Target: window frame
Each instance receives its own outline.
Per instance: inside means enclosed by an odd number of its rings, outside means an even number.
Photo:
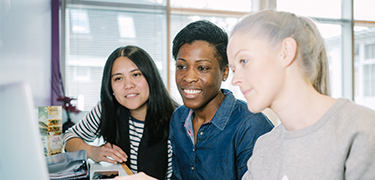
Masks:
[[[170,0],[166,0],[166,4],[156,5],[140,4],[120,3],[124,6],[119,7],[117,3],[92,1],[68,0],[61,0],[60,19],[60,64],[62,64],[60,67],[62,76],[62,80],[65,84],[65,67],[66,59],[65,55],[66,21],[66,1],[83,3],[87,6],[101,6],[105,8],[109,8],[115,5],[120,9],[127,10],[143,10],[148,9],[154,11],[161,11],[166,12],[166,25],[167,23],[166,31],[167,57],[166,61],[168,70],[171,68],[171,34],[170,30],[171,26],[170,23],[171,23],[170,19],[171,15],[196,15],[209,16],[232,17],[240,18],[252,11],[255,11],[265,9],[277,9],[276,4],[276,0],[249,0],[253,3],[250,12],[226,11],[222,10],[200,9],[175,7],[171,7],[171,3]],[[353,17],[354,12],[353,5],[353,0],[342,0],[342,12],[341,19],[331,18],[317,18],[311,17],[319,23],[336,24],[340,24],[342,27],[341,39],[342,37],[341,56],[344,67],[342,69],[344,73],[342,74],[343,78],[342,91],[342,97],[355,100],[355,64],[354,31],[354,26],[375,26],[375,21],[361,20],[354,20]],[[170,92],[171,84],[170,80],[171,73],[168,71],[165,79],[168,90]]]

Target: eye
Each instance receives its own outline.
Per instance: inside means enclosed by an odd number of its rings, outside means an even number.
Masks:
[[[244,65],[245,64],[249,61],[246,59],[241,59],[240,62],[240,64]]]
[[[185,65],[181,65],[177,64],[176,67],[176,69],[179,69],[177,70],[181,69],[185,69],[187,67]]]
[[[122,79],[122,77],[114,77],[114,81],[118,81]]]
[[[142,76],[142,74],[140,73],[134,73],[133,76],[136,77]]]
[[[208,67],[200,66],[199,65],[198,70],[205,71],[209,70],[209,68]]]

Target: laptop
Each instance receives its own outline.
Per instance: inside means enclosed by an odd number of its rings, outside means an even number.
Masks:
[[[44,155],[37,119],[37,111],[34,104],[31,89],[29,84],[23,82],[17,83],[0,85],[0,180],[16,179],[23,180],[23,179],[32,180],[49,180],[49,176],[47,166],[46,159]]]

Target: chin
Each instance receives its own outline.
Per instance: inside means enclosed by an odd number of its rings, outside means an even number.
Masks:
[[[202,106],[200,104],[195,101],[187,100],[186,101],[184,100],[183,102],[186,107],[190,109],[198,109]]]
[[[247,106],[249,111],[253,113],[258,113],[262,112],[265,108],[255,107],[253,107],[248,104],[248,106]]]

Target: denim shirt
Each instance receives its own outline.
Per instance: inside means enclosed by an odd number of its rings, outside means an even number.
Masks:
[[[191,138],[192,129],[188,127],[194,114],[192,110],[182,105],[173,113],[170,126],[170,139],[173,151],[172,162],[173,173],[171,179],[213,179],[217,180],[221,179],[225,180],[240,179],[247,170],[246,163],[251,156],[255,142],[258,137],[268,132],[273,128],[273,124],[268,120],[266,116],[261,113],[254,114],[248,110],[246,102],[236,99],[231,91],[224,89],[222,90],[226,97],[210,122],[204,123],[199,129],[197,135],[197,139],[194,146],[194,138]]]

